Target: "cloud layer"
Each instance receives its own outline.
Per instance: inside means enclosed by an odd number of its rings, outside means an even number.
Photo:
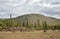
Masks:
[[[13,18],[14,17],[25,14],[37,13],[46,15],[57,18],[60,18],[60,0],[0,0],[0,18],[5,18],[9,17],[9,14],[12,13],[13,14]]]

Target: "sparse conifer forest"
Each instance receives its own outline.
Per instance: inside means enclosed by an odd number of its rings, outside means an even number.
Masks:
[[[15,22],[14,18],[12,18],[12,14],[10,14],[10,19],[6,19],[4,20],[0,19],[0,31],[12,31],[13,32],[18,31],[22,32],[31,31],[37,30],[35,31],[44,30],[42,31],[47,32],[47,30],[53,30],[51,31],[56,30],[60,30],[60,25],[55,25],[57,24],[52,25],[48,25],[46,21],[46,20],[41,22],[43,23],[41,24],[39,19],[38,18],[37,23],[33,24],[29,23],[29,19],[27,17],[26,22],[24,20],[21,24],[21,22]]]

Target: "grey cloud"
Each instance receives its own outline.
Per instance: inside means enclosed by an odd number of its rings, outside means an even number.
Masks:
[[[39,0],[41,1],[37,1],[41,3],[47,3],[45,4],[51,3],[49,4],[55,5],[60,4],[60,0]]]
[[[36,0],[0,0],[0,8],[1,6],[0,11],[0,17],[9,17],[9,14],[12,13],[13,14],[13,18],[14,17],[24,14],[27,14],[35,12],[42,14],[41,13],[47,14],[52,16],[55,15],[60,15],[60,6],[56,6],[59,4],[60,4],[60,0],[42,0],[36,1],[38,0],[34,1]],[[43,6],[44,4],[48,6]],[[49,4],[51,5],[48,5]],[[2,13],[4,14],[1,14]],[[3,16],[4,15],[6,16]]]
[[[60,0],[55,0],[51,1],[51,4],[55,5],[60,4]]]
[[[60,15],[60,6],[58,7],[53,7],[51,8],[47,7],[43,7],[41,11],[39,11],[50,15],[56,15],[56,14]]]

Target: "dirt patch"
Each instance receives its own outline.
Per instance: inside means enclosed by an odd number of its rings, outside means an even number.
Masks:
[[[43,32],[41,29],[40,31],[30,32],[14,32],[16,33],[10,32],[0,32],[0,39],[60,39],[60,31],[50,31],[48,30],[47,32]]]

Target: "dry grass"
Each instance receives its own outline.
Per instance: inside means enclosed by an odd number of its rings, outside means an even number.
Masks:
[[[41,29],[40,31],[30,32],[14,32],[16,33],[10,32],[0,32],[0,39],[60,39],[60,31],[49,31],[49,30],[46,32],[44,33]]]

